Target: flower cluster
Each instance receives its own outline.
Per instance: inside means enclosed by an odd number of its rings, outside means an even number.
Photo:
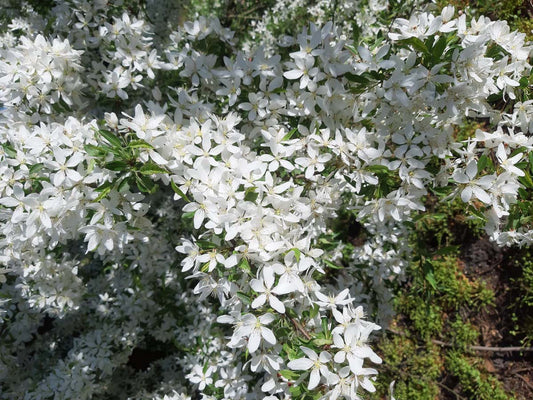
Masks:
[[[531,222],[520,213],[531,201],[533,105],[530,95],[530,46],[503,21],[454,19],[454,8],[446,7],[440,15],[421,13],[395,21],[385,43],[366,46],[346,40],[348,31],[329,23],[310,25],[275,49],[269,41],[237,47],[234,33],[212,18],[201,17],[155,39],[148,15],[103,1],[59,0],[50,14],[26,20],[36,34],[22,35],[15,24],[2,40],[0,70],[0,221],[0,364],[1,390],[8,399],[134,398],[179,399],[313,398],[354,400],[375,389],[373,382],[381,359],[371,348],[371,337],[381,326],[364,318],[364,308],[385,325],[391,314],[389,282],[403,273],[412,253],[407,238],[412,219],[424,213],[426,197],[437,193],[442,199],[461,198],[470,214],[486,221],[486,230],[498,244],[532,244]],[[338,210],[350,210],[365,233],[362,244],[353,248],[349,263],[338,265],[345,243],[330,240]],[[459,140],[454,129],[470,117],[487,122],[474,136]],[[499,111],[500,101],[513,105]]]

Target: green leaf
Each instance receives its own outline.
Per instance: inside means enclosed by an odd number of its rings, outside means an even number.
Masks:
[[[478,174],[479,174],[484,170],[487,165],[489,160],[487,156],[488,155],[482,155],[479,159],[477,165]]]
[[[43,169],[44,168],[44,164],[42,163],[37,163],[33,165],[32,165],[29,170],[29,174],[32,175],[37,173]]]
[[[371,166],[367,166],[366,169],[371,172],[373,172],[377,174],[386,174],[390,172],[390,171],[387,166],[381,165],[369,165]]]
[[[15,150],[11,145],[7,143],[3,143],[2,146],[3,147],[5,152],[8,156],[12,158],[16,158],[17,154],[17,153]]]
[[[154,147],[148,143],[143,140],[139,140],[133,140],[129,142],[127,147],[134,149],[154,149]]]
[[[424,53],[426,55],[430,55],[429,51],[424,42],[423,42],[419,39],[415,37],[410,37],[412,38],[403,39],[398,41],[399,44],[408,46],[417,51],[420,52]]]
[[[219,247],[218,245],[212,242],[206,240],[200,239],[195,242],[202,250],[208,250],[215,249]]]
[[[139,170],[140,173],[144,175],[149,175],[161,173],[162,174],[167,174],[168,172],[167,170],[152,162],[148,162],[142,166]]]
[[[129,184],[128,179],[127,177],[123,177],[119,182],[117,186],[117,191],[122,193],[128,191],[130,187]]]
[[[443,54],[447,44],[447,39],[445,36],[441,36],[434,45],[431,52],[432,52],[433,59],[436,65],[440,60],[442,55]]]
[[[190,211],[192,212],[183,213],[181,217],[182,219],[187,220],[192,220],[194,217],[195,212],[194,211]]]
[[[336,264],[328,260],[324,260],[325,264],[329,267],[333,269],[339,270],[344,268],[343,267]]]
[[[528,188],[533,188],[533,181],[531,176],[528,171],[524,171],[525,175],[522,177],[518,180]]]
[[[105,138],[107,142],[113,146],[118,148],[122,147],[122,143],[120,139],[111,132],[106,130],[101,129],[97,131],[99,132],[98,133]]]
[[[105,164],[104,165],[105,168],[113,171],[127,171],[128,167],[128,164],[123,161],[117,160],[113,161],[112,161]]]
[[[425,273],[425,279],[430,285],[434,290],[437,290],[437,283],[434,274],[434,270],[433,265],[430,261],[426,260],[423,265],[424,275]]]
[[[111,191],[114,184],[114,181],[113,183],[109,182],[106,182],[105,184],[94,190],[100,192],[100,193],[94,201],[94,202],[98,202],[107,196],[110,192]]]
[[[358,83],[365,86],[369,84],[369,79],[361,75],[358,75],[348,72],[343,75],[346,79],[347,79],[352,82]]]
[[[295,381],[296,380],[299,378],[300,374],[294,371],[290,370],[280,370],[279,373],[285,378],[289,380]]]
[[[480,211],[476,209],[472,206],[470,205],[468,208],[468,210],[471,214],[479,219],[484,222],[486,222],[486,218],[484,214]]]
[[[173,180],[170,181],[171,185],[171,186],[175,193],[177,194],[183,199],[187,202],[190,202],[189,198],[185,195],[174,182]]]
[[[136,182],[138,187],[141,192],[149,193],[154,194],[157,189],[157,185],[148,178],[148,177],[144,176],[136,175]]]
[[[88,144],[84,146],[84,148],[87,153],[88,154],[93,157],[102,157],[106,155],[107,151],[103,148],[102,147]]]
[[[255,192],[256,188],[254,187],[249,187],[245,192],[244,200],[247,201],[254,202],[256,201],[258,197],[258,193]]]
[[[289,250],[289,252],[292,251],[294,252],[297,263],[298,262],[300,261],[301,253],[301,251],[300,250],[296,248],[293,248]]]
[[[101,192],[107,189],[107,188],[111,188],[114,184],[114,182],[112,181],[107,181],[105,182],[95,189],[96,192]]]
[[[313,340],[313,344],[319,347],[326,346],[324,345],[329,345],[333,343],[333,340],[329,338],[318,338]]]
[[[291,395],[291,398],[296,399],[302,399],[302,387],[299,385],[294,385],[288,388]]]
[[[248,275],[253,276],[251,268],[249,263],[246,257],[242,257],[238,265],[239,268],[248,274]]]
[[[290,139],[291,139],[291,138],[294,134],[295,133],[297,132],[297,128],[295,128],[291,129],[283,138],[282,141],[286,141]]]
[[[243,292],[239,291],[236,293],[239,298],[244,304],[249,305],[252,303],[250,296],[249,296]]]
[[[309,317],[312,319],[316,317],[318,315],[320,307],[318,304],[315,304],[311,310],[310,309]]]
[[[322,332],[327,336],[328,331],[329,333],[328,326],[328,319],[324,317],[321,321],[322,328]]]

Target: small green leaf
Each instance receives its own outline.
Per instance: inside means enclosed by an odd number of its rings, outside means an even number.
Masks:
[[[386,174],[390,172],[390,171],[387,166],[381,165],[369,165],[371,166],[367,166],[366,169],[371,172],[373,172],[377,174]]]
[[[101,192],[107,189],[107,188],[111,188],[114,184],[115,183],[111,181],[107,181],[105,182],[95,189],[96,192]]]
[[[37,173],[43,169],[44,168],[44,164],[42,163],[37,163],[33,165],[32,165],[29,170],[29,174],[32,175]]]
[[[127,147],[134,149],[154,149],[153,146],[143,140],[139,140],[141,139],[137,140],[133,140],[129,142]]]
[[[128,167],[128,164],[123,161],[115,160],[116,161],[112,161],[105,164],[104,165],[105,168],[114,171],[127,171]]]
[[[246,257],[242,257],[238,265],[238,267],[249,275],[252,276],[252,271],[249,263]]]
[[[484,170],[488,163],[488,159],[487,155],[482,155],[479,159],[477,165],[478,174],[479,174]]]
[[[474,207],[470,205],[468,208],[468,211],[474,216],[484,222],[486,222],[486,218],[484,214],[480,211],[474,208]]]
[[[296,380],[299,378],[300,374],[294,371],[290,370],[280,370],[279,373],[285,378],[289,380],[295,381]]]
[[[339,270],[344,268],[343,267],[336,264],[328,260],[324,260],[325,264],[329,267],[333,269]]]
[[[533,181],[531,176],[528,171],[524,171],[525,175],[521,178],[519,179],[521,183],[525,185],[528,188],[533,188]]]
[[[244,200],[247,201],[251,202],[255,202],[256,201],[258,197],[258,193],[255,192],[256,188],[254,187],[249,187],[245,192]]]
[[[136,182],[138,187],[141,192],[150,193],[154,193],[157,189],[157,185],[154,184],[148,177],[144,176],[136,175]]]
[[[433,265],[430,261],[426,260],[423,265],[424,275],[425,273],[425,279],[430,285],[434,290],[437,290],[437,283],[434,274],[434,269]]]
[[[322,332],[324,333],[326,337],[328,336],[327,333],[329,332],[328,327],[328,319],[324,317],[321,321],[322,328]]]
[[[209,250],[218,248],[219,246],[212,242],[206,240],[200,239],[195,242],[202,250]]]
[[[117,191],[122,193],[128,191],[130,187],[129,184],[127,177],[125,177],[121,179],[117,186]]]
[[[244,304],[249,305],[252,303],[250,296],[242,292],[239,291],[236,293],[239,298]]]
[[[443,54],[447,44],[447,40],[446,36],[441,36],[434,45],[432,49],[432,54],[434,62],[437,63],[440,59],[442,55]]]
[[[319,347],[326,346],[324,345],[329,345],[333,343],[333,340],[328,338],[329,339],[323,338],[318,338],[313,340],[313,344]]]
[[[348,72],[343,75],[346,79],[347,79],[352,82],[358,83],[358,84],[366,86],[367,85],[370,83],[369,79],[361,75],[358,75]]]
[[[175,181],[170,180],[171,186],[175,193],[177,194],[187,202],[190,202],[189,198],[185,195],[174,182]]]
[[[87,153],[88,154],[93,157],[102,157],[106,155],[107,151],[103,148],[102,147],[88,144],[84,146],[84,148]]]
[[[294,252],[297,263],[298,262],[300,261],[301,253],[301,251],[300,250],[296,248],[293,248],[289,250],[289,252],[292,251]]]
[[[401,45],[405,45],[409,46],[413,49],[426,55],[430,55],[429,51],[424,42],[423,42],[419,39],[415,37],[410,37],[412,38],[402,39],[397,42]]]
[[[94,201],[94,202],[98,202],[104,198],[109,194],[112,189],[112,184],[108,186],[107,186],[100,190],[99,191],[100,187],[95,190],[100,192],[100,193]]]
[[[118,148],[122,147],[122,143],[120,139],[111,132],[106,130],[101,129],[97,131],[99,132],[98,133],[105,138],[107,142],[113,146]]]
[[[291,139],[291,138],[294,134],[295,133],[297,132],[297,128],[295,128],[291,129],[283,138],[282,141],[286,141],[290,139]]]
[[[15,150],[11,145],[7,143],[3,143],[2,146],[3,147],[5,152],[8,156],[12,158],[16,158],[17,154],[17,153]]]
[[[161,173],[162,174],[167,174],[168,172],[167,170],[152,162],[148,162],[142,166],[139,170],[140,173],[144,175],[149,175]]]
[[[316,317],[318,315],[320,307],[318,304],[315,304],[311,310],[310,309],[309,317],[312,319]]]

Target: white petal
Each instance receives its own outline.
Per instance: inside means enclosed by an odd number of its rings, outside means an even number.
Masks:
[[[306,370],[310,368],[314,365],[313,361],[307,358],[301,358],[289,362],[287,365],[289,369],[296,370]]]
[[[318,369],[314,369],[311,371],[310,378],[308,388],[310,390],[315,389],[313,388],[317,387],[320,382],[320,373]]]
[[[285,313],[285,307],[283,303],[276,297],[274,296],[270,296],[269,301],[269,302],[273,309],[280,313]]]
[[[273,345],[277,343],[276,338],[273,332],[268,328],[263,327],[261,330],[261,334],[265,341]]]
[[[317,360],[318,358],[318,356],[316,352],[311,349],[304,346],[300,346],[301,350],[312,360]]]
[[[300,78],[303,74],[303,71],[299,70],[290,70],[292,71],[288,71],[283,74],[285,78],[290,79],[296,79]]]
[[[340,364],[344,362],[345,360],[346,355],[345,351],[339,351],[339,352],[335,354],[334,359],[335,362]]]
[[[200,228],[205,217],[205,213],[203,209],[199,208],[200,209],[197,209],[194,215],[194,227],[195,229],[199,229]]]
[[[469,201],[471,199],[472,195],[472,188],[471,186],[467,186],[461,193],[461,198],[465,203]]]
[[[254,309],[259,307],[263,305],[264,304],[266,300],[266,295],[264,294],[262,294],[255,299],[254,300],[251,305]]]
[[[252,353],[256,351],[260,345],[261,337],[260,331],[256,329],[254,329],[251,334],[249,338],[248,344],[247,346],[250,353]]]

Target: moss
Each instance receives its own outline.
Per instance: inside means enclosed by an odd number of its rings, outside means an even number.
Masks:
[[[499,381],[476,366],[480,362],[474,358],[468,358],[456,351],[450,351],[446,358],[446,366],[449,370],[451,374],[457,378],[462,388],[463,392],[472,396],[472,398],[483,400],[509,400],[515,398],[509,395],[503,390],[502,385]]]
[[[513,268],[511,272],[514,276],[511,280],[512,286],[509,297],[513,299],[510,309],[513,326],[511,334],[517,338],[523,345],[530,346],[533,344],[533,249],[528,249],[519,251],[513,262]]]
[[[437,382],[444,366],[444,361],[440,354],[439,350],[436,346],[422,347],[418,346],[414,341],[404,336],[396,336],[384,339],[379,346],[385,361],[382,369],[388,372],[379,375],[376,383],[377,393],[384,395],[387,393],[391,379],[396,381],[394,392],[396,399],[424,400],[429,399],[436,399],[439,393],[439,388]]]

